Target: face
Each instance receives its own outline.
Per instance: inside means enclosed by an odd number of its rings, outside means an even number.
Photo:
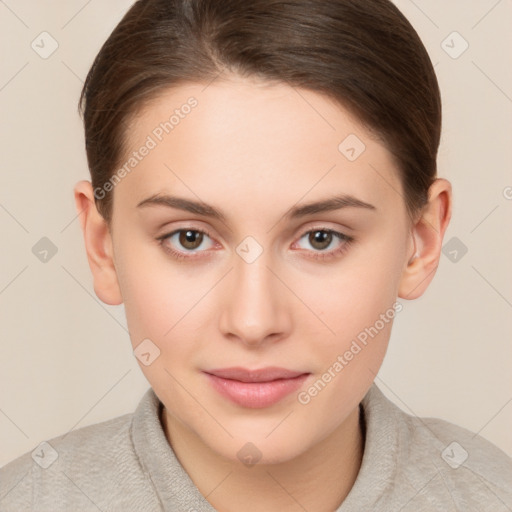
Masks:
[[[133,349],[146,354],[139,365],[165,407],[167,415],[199,438],[216,453],[235,461],[241,448],[249,441],[260,450],[263,462],[287,461],[301,454],[343,426],[369,388],[382,363],[390,334],[401,276],[410,254],[410,226],[401,192],[402,188],[396,164],[383,144],[346,111],[320,94],[285,86],[236,80],[206,84],[192,84],[168,91],[146,106],[128,131],[127,173],[114,188],[112,239],[116,274],[124,303]],[[258,376],[267,383],[242,383],[209,375],[213,371],[234,367],[252,370],[279,366],[300,376],[268,383],[276,375]],[[200,203],[208,209],[193,208],[186,201]],[[322,207],[302,207],[335,199]],[[152,201],[156,196],[182,199]]]

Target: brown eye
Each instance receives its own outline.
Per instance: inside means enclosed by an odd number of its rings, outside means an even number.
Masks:
[[[296,245],[301,249],[306,249],[305,255],[319,261],[328,261],[341,256],[347,251],[350,245],[355,239],[355,238],[334,230],[326,228],[316,228],[305,232],[301,237]]]
[[[192,230],[183,230],[179,232],[179,242],[182,247],[186,249],[193,250],[198,248],[201,244],[203,240],[203,233],[198,231]]]
[[[215,245],[209,234],[205,231],[198,229],[193,229],[183,228],[157,238],[164,250],[177,258],[190,258],[200,256]]]
[[[330,232],[319,230],[314,231],[310,231],[308,239],[312,246],[313,247],[318,250],[323,250],[327,248],[331,244],[333,237],[332,233]]]

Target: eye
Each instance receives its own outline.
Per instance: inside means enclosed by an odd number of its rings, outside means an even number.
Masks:
[[[183,228],[157,238],[164,249],[177,259],[194,257],[196,256],[190,256],[198,252],[202,252],[212,247],[214,244],[207,232],[202,230],[197,229]],[[205,243],[208,239],[210,242]],[[173,248],[177,246],[177,250]]]
[[[343,254],[354,240],[354,238],[337,231],[325,228],[315,228],[304,233],[298,242],[299,246],[301,240],[305,239],[307,244],[313,247],[314,251],[311,257],[318,259],[330,259]],[[307,247],[299,247],[304,249],[308,249]],[[331,250],[325,250],[330,247],[331,247]]]

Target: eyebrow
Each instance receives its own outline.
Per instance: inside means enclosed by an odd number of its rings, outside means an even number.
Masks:
[[[344,208],[353,207],[366,209],[376,211],[376,207],[351,195],[344,194],[322,200],[308,203],[292,207],[283,217],[287,219],[295,219],[314,214],[319,213],[338,210]],[[226,215],[220,210],[206,203],[164,194],[155,194],[138,203],[136,207],[159,206],[163,206],[171,208],[178,209],[203,216],[218,219],[219,221],[226,222]]]

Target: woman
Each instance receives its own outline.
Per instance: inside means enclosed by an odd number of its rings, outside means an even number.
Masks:
[[[4,510],[138,510],[220,511],[509,510],[512,505],[510,458],[484,439],[445,421],[412,417],[386,399],[374,382],[385,355],[394,318],[403,308],[402,301],[421,297],[435,274],[452,204],[450,183],[435,174],[441,127],[441,101],[436,77],[425,49],[411,25],[389,0],[300,0],[290,1],[140,0],[131,8],[102,47],[89,73],[81,96],[91,181],[78,182],[74,191],[96,294],[106,304],[124,304],[134,353],[151,386],[135,413],[75,431],[45,443],[1,469]]]

